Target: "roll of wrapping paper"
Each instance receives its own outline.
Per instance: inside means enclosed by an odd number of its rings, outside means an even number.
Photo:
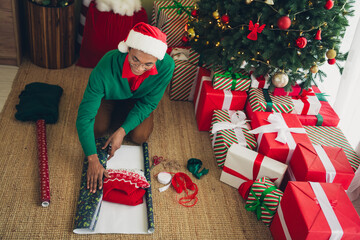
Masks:
[[[40,193],[41,203],[43,207],[48,207],[50,202],[50,188],[49,179],[48,158],[47,152],[46,131],[46,124],[44,119],[41,119],[36,121],[37,140],[38,154],[39,173],[40,181]]]
[[[151,185],[147,188],[146,189],[146,193],[145,193],[147,209],[148,227],[148,231],[149,233],[153,233],[155,229],[154,226],[154,222],[153,205],[152,201],[151,182],[150,172],[149,159],[148,145],[145,141],[142,146],[143,147],[144,161],[144,170],[146,179],[149,183]]]

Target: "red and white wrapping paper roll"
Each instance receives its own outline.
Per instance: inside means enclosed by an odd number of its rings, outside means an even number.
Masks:
[[[46,125],[45,120],[41,119],[36,121],[37,138],[38,150],[39,169],[40,183],[41,198],[42,206],[44,207],[48,207],[50,202],[50,194],[48,160],[47,150],[46,133]]]

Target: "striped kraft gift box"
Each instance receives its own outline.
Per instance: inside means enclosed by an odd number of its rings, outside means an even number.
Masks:
[[[173,57],[175,63],[175,67],[172,80],[171,79],[169,95],[171,100],[186,101],[193,101],[194,97],[196,81],[197,70],[198,66],[197,65],[199,58],[199,54],[192,49],[186,48],[174,48],[169,55]]]
[[[249,211],[255,212],[257,216],[257,219],[262,221],[265,225],[270,226],[272,220],[280,203],[281,199],[283,195],[283,192],[277,188],[273,182],[267,177],[263,177],[263,178],[256,180],[253,184],[250,190],[248,198],[246,201],[245,209]]]
[[[247,72],[243,69],[238,72],[233,73],[229,72],[224,69],[220,67],[218,67],[214,70],[212,70],[210,78],[212,79],[214,89],[224,90],[239,91],[248,91],[251,83],[251,80],[248,72]]]
[[[210,131],[210,136],[215,156],[218,166],[223,166],[225,161],[228,150],[232,144],[239,144],[250,149],[255,149],[257,145],[256,140],[253,134],[247,133],[251,129],[249,123],[247,123],[246,116],[243,111],[221,110],[214,110]]]
[[[360,157],[356,153],[348,141],[343,133],[340,129],[341,128],[326,126],[303,126],[310,139],[313,144],[316,144],[326,146],[339,147],[343,149],[353,170],[356,171],[360,164]]]
[[[248,95],[248,100],[246,106],[246,111],[248,118],[252,119],[253,112],[259,111],[264,112],[291,113],[294,109],[294,104],[290,96],[275,96],[270,93],[267,89],[260,89],[250,88]]]
[[[168,46],[183,46],[186,44],[181,40],[185,33],[185,27],[191,14],[191,10],[194,6],[194,2],[191,0],[179,0],[177,1],[154,1],[152,16],[152,25],[157,27],[163,31],[167,36],[167,42]]]

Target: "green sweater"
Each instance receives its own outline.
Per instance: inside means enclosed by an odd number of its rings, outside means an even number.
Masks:
[[[164,93],[166,88],[172,77],[174,69],[174,61],[167,53],[162,61],[158,60],[156,63],[158,74],[148,76],[135,92],[131,92],[127,77],[122,79],[122,73],[123,65],[127,53],[120,53],[117,49],[106,53],[93,70],[91,74],[86,88],[84,94],[83,99],[79,107],[76,125],[80,142],[86,156],[92,155],[97,153],[95,144],[94,127],[95,117],[103,97],[105,100],[139,99],[128,115],[122,126],[127,134],[141,123],[145,119],[149,116],[152,111],[155,110]]]

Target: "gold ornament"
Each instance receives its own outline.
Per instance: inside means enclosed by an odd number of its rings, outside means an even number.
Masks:
[[[190,38],[191,39],[195,37],[195,30],[193,28],[189,28],[187,31],[189,39]]]
[[[310,69],[311,72],[315,74],[315,73],[319,72],[317,71],[319,70],[317,65],[313,65]]]
[[[246,5],[247,4],[251,4],[253,0],[245,0]]]
[[[286,86],[288,84],[289,80],[288,75],[286,73],[282,72],[278,72],[274,74],[272,78],[272,82],[275,87],[282,88]]]
[[[321,45],[320,44],[319,49],[322,49],[324,47]]]
[[[331,49],[326,52],[326,57],[329,59],[334,59],[335,58],[337,53],[336,52],[334,49]]]
[[[216,11],[214,11],[212,15],[215,19],[219,19],[220,15],[217,9]]]
[[[209,41],[205,41],[207,42],[204,44],[209,45]]]
[[[217,48],[220,44],[220,42],[216,42],[215,45]]]

